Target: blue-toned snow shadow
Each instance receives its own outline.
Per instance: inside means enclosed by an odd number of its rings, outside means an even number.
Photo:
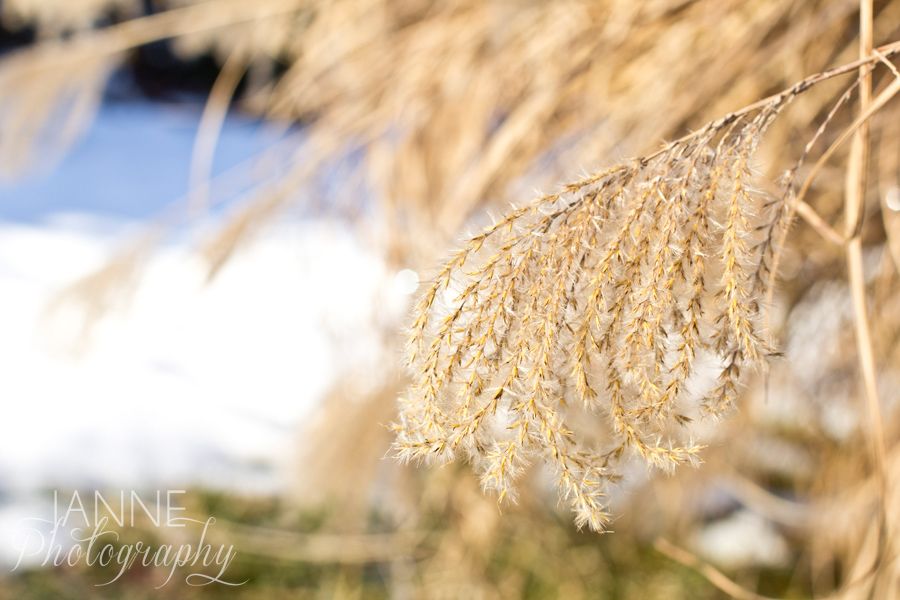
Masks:
[[[171,104],[139,100],[105,101],[83,136],[68,150],[58,163],[36,165],[31,171],[12,181],[0,181],[0,220],[34,224],[46,221],[55,215],[77,213],[118,220],[142,220],[156,216],[187,195],[191,159],[202,108],[200,103]],[[284,139],[286,130],[233,112],[226,119],[217,144],[213,166],[213,175],[221,174],[235,167],[240,167]],[[220,210],[238,195],[242,186],[237,185],[223,197],[217,193],[213,212]]]

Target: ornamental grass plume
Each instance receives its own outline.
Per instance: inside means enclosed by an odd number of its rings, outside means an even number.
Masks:
[[[785,91],[718,120],[652,154],[606,170],[514,210],[472,238],[446,262],[417,303],[408,355],[415,379],[402,403],[395,448],[400,459],[448,461],[460,453],[473,463],[485,489],[498,491],[501,499],[513,494],[515,481],[536,456],[554,468],[560,494],[570,502],[577,524],[601,532],[610,519],[605,506],[606,485],[618,478],[616,465],[630,452],[651,466],[668,471],[683,463],[696,463],[702,447],[689,439],[689,426],[697,414],[718,416],[736,401],[743,372],[759,368],[773,350],[762,322],[761,307],[772,283],[774,258],[797,202],[791,169],[783,197],[768,198],[753,187],[752,158],[768,127],[791,100],[831,73],[810,77]],[[588,447],[566,424],[567,409],[576,404],[607,417],[602,446]],[[714,385],[698,393],[700,357],[711,359],[719,366]],[[845,103],[855,84],[839,100],[833,111]]]

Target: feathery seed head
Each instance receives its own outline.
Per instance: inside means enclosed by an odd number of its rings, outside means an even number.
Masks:
[[[401,409],[395,450],[403,460],[447,460],[461,454],[479,470],[484,488],[513,499],[515,483],[531,459],[541,458],[554,467],[561,496],[570,503],[577,523],[601,532],[608,521],[605,498],[617,464],[628,454],[666,472],[683,463],[696,463],[701,446],[683,439],[691,404],[717,416],[733,403],[743,372],[758,365],[770,351],[759,321],[762,275],[782,213],[778,204],[766,203],[752,187],[751,159],[762,135],[786,102],[778,97],[754,112],[723,118],[653,154],[589,177],[513,211],[473,237],[446,263],[418,302],[408,350],[415,380]],[[565,425],[571,401],[607,417],[602,447],[590,447]],[[685,384],[695,373],[694,359],[700,354],[718,357],[722,365],[716,386],[706,398],[692,399]]]

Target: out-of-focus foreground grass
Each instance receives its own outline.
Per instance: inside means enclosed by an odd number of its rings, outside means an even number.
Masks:
[[[117,575],[118,565],[26,570],[5,577],[0,597],[46,599],[117,598],[129,599],[182,598],[393,598],[397,597],[598,598],[718,598],[722,594],[699,574],[664,557],[650,545],[627,534],[601,537],[574,529],[568,521],[549,512],[527,513],[514,509],[498,517],[483,503],[475,514],[460,520],[458,511],[475,509],[469,496],[480,493],[471,478],[454,476],[449,500],[440,512],[429,515],[420,531],[399,533],[383,515],[371,514],[366,533],[335,532],[333,516],[324,507],[315,512],[275,498],[241,498],[232,494],[194,492],[184,500],[190,510],[184,516],[202,519],[216,514],[212,544],[233,544],[238,555],[227,571],[227,581],[247,583],[230,589],[219,584],[200,586],[185,584],[184,574],[192,571],[216,575],[217,569],[179,569],[171,580],[168,567],[136,567],[110,585],[104,585]],[[770,594],[803,597],[788,568],[769,568],[757,573],[759,589]],[[138,526],[119,530],[123,545],[138,540],[151,544],[173,542],[148,523],[145,529]]]

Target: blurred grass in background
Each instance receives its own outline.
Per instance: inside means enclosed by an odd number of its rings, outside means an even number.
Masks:
[[[642,152],[825,68],[855,59],[858,45],[857,1],[726,0],[429,2],[425,0],[105,1],[5,0],[2,21],[20,48],[0,61],[0,168],[8,178],[64,152],[90,122],[111,73],[130,73],[151,98],[183,90],[208,94],[191,161],[189,197],[133,248],[61,294],[93,324],[135,278],[167,230],[203,222],[217,201],[210,166],[225,115],[236,110],[301,134],[276,169],[263,153],[255,165],[259,181],[194,241],[197,256],[210,280],[272,222],[303,201],[306,218],[336,220],[385,266],[387,282],[409,270],[425,281],[448,246],[512,202]],[[400,358],[404,316],[376,305],[369,320],[378,352],[333,364],[334,385],[299,433],[296,477],[280,497],[251,499],[192,490],[191,510],[220,518],[219,534],[234,542],[239,557],[230,575],[250,582],[238,588],[187,588],[177,581],[154,591],[160,573],[140,572],[107,589],[93,587],[102,574],[76,568],[5,575],[0,596],[12,598],[283,598],[309,597],[370,598],[716,598],[722,595],[705,576],[662,555],[654,544],[662,536],[716,566],[744,588],[772,597],[897,595],[898,569],[891,555],[875,569],[878,497],[867,450],[843,254],[800,223],[792,233],[772,320],[786,357],[749,384],[733,416],[708,426],[703,466],[662,478],[634,465],[612,499],[614,533],[602,536],[576,531],[540,467],[532,468],[518,504],[498,507],[464,468],[412,469],[386,460],[396,399],[407,384]],[[893,483],[900,468],[896,447],[900,356],[900,221],[889,201],[900,193],[900,114],[895,102],[872,119],[873,145],[863,238],[889,453],[887,471]],[[758,155],[759,187],[772,192],[781,173],[795,162],[846,82],[824,83],[796,102],[775,125]],[[841,221],[845,147],[815,181],[808,199],[828,222]],[[875,45],[900,38],[900,2],[875,2]],[[826,148],[852,120],[852,111],[842,111],[823,140]],[[349,335],[335,340],[339,354],[360,342]],[[892,487],[884,501],[892,509],[900,499]],[[876,88],[894,76],[880,68]]]
[[[575,531],[567,520],[548,513],[529,515],[513,509],[476,536],[448,530],[447,523],[456,523],[451,505],[442,512],[429,515],[427,533],[399,536],[384,520],[373,514],[369,533],[335,535],[326,524],[333,515],[304,511],[289,503],[270,498],[248,499],[233,495],[195,493],[185,499],[194,519],[216,514],[214,543],[235,544],[237,558],[227,571],[227,580],[249,582],[234,589],[215,584],[202,587],[186,585],[182,570],[161,588],[170,570],[136,567],[110,586],[94,587],[115,577],[116,568],[86,567],[25,571],[6,578],[0,598],[70,599],[91,598],[239,598],[389,598],[396,597],[573,598],[718,598],[721,594],[695,571],[674,563],[646,544],[637,543],[627,535],[601,537]],[[787,569],[767,569],[759,573],[762,590],[781,597],[801,596]],[[165,542],[152,527],[123,530],[123,541]]]

